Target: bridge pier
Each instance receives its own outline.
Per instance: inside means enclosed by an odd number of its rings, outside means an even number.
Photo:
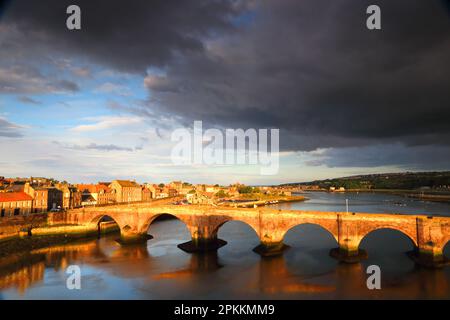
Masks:
[[[414,262],[420,266],[428,268],[436,269],[437,268],[441,268],[449,263],[448,259],[445,258],[442,251],[435,247],[430,248],[416,248],[412,251],[408,252],[407,254]]]
[[[329,254],[332,257],[343,263],[357,263],[367,258],[367,252],[359,247],[361,241],[364,236],[365,232],[361,232],[360,220],[359,216],[354,213],[350,215],[338,215],[337,220],[337,234],[338,248],[331,249]]]
[[[330,250],[330,256],[336,259],[341,262],[348,263],[356,263],[368,258],[367,252],[363,249],[359,249],[359,244],[361,240],[361,237],[355,236],[351,236],[347,235],[347,237],[341,236],[339,243],[339,247]]]
[[[257,246],[252,250],[264,257],[277,256],[283,254],[284,251],[290,248],[290,247],[281,241],[279,242],[262,242]]]
[[[217,232],[211,231],[208,225],[196,226],[191,226],[187,226],[191,233],[192,240],[178,245],[178,248],[186,252],[191,253],[204,252],[215,251],[227,244],[227,242],[217,237]]]
[[[191,253],[193,253],[215,251],[227,244],[227,242],[221,239],[216,238],[214,239],[200,239],[196,238],[196,239],[193,238],[192,240],[178,245],[179,246],[177,247],[186,252]]]
[[[148,240],[153,238],[154,237],[150,235],[145,232],[145,233],[133,231],[130,227],[126,226],[120,230],[120,237],[118,240],[119,243],[123,245],[146,243],[147,241]]]
[[[430,216],[417,218],[417,230],[418,246],[412,252],[408,252],[408,256],[419,265],[428,268],[440,268],[450,263],[448,259],[444,256],[443,251],[444,246],[447,241],[447,234],[438,218]]]
[[[339,247],[330,250],[330,256],[336,259],[341,262],[348,263],[357,263],[363,260],[367,259],[368,256],[366,251],[363,249],[349,250],[346,248]]]
[[[130,236],[125,236],[121,235],[119,239],[117,240],[120,244],[125,245],[137,244],[141,243],[143,244],[147,242],[149,240],[153,238],[154,237],[148,234],[138,234],[140,235]]]

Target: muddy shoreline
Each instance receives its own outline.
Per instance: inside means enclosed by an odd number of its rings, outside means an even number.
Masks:
[[[0,266],[2,265],[1,260],[7,257],[15,255],[21,256],[19,255],[27,254],[34,250],[49,247],[55,245],[62,245],[78,241],[82,241],[86,239],[93,239],[99,236],[92,234],[94,235],[88,236],[84,235],[82,236],[70,235],[57,235],[35,236],[11,239],[6,241],[0,242]]]

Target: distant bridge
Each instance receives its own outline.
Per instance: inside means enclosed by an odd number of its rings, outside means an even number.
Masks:
[[[192,240],[178,246],[183,250],[191,252],[217,249],[227,242],[218,239],[218,232],[221,226],[230,221],[242,221],[251,227],[257,234],[261,243],[254,250],[264,256],[280,254],[286,247],[282,241],[288,230],[304,223],[319,225],[330,233],[338,243],[338,247],[330,252],[332,256],[346,262],[356,262],[367,254],[358,247],[364,237],[375,230],[388,228],[400,231],[408,237],[414,245],[415,250],[409,254],[417,263],[428,266],[441,266],[445,261],[442,249],[450,239],[450,217],[443,217],[420,215],[383,214],[361,213],[329,212],[290,210],[281,210],[269,208],[235,208],[198,205],[175,205],[147,203],[138,203],[76,209],[61,213],[51,214],[48,219],[50,224],[74,224],[87,226],[95,230],[100,220],[106,216],[113,218],[120,228],[122,243],[130,243],[143,241],[148,239],[147,231],[151,223],[162,214],[169,214],[184,222],[191,235]]]

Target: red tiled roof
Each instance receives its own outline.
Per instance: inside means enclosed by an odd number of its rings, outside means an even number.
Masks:
[[[33,200],[32,197],[24,192],[0,192],[0,202],[5,202],[22,201]]]

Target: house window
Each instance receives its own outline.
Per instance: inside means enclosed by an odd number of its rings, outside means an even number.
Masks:
[[[20,214],[20,208],[15,208],[14,210],[14,214],[15,216]]]
[[[3,207],[1,210],[0,216],[3,217],[5,216],[5,210]]]

